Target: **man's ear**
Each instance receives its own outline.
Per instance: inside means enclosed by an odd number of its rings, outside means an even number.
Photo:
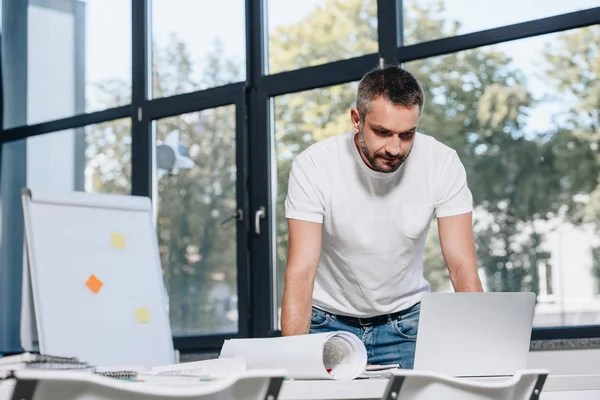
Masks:
[[[360,114],[357,108],[353,107],[352,109],[351,107],[350,114],[353,131],[357,133],[360,131],[361,120],[360,119]]]

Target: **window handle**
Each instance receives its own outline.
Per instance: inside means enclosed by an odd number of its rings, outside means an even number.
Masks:
[[[266,207],[262,206],[256,211],[255,216],[255,231],[257,235],[260,235],[260,219],[265,217],[266,213],[265,208]]]
[[[222,227],[232,220],[243,221],[243,213],[242,209],[237,209],[235,213],[232,213],[221,221],[220,226]]]

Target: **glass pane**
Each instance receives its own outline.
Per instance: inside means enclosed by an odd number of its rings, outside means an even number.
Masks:
[[[599,6],[598,0],[524,0],[488,1],[456,0],[404,0],[404,43],[407,45],[504,26],[576,11]]]
[[[84,128],[73,129],[26,138],[26,185],[31,188],[66,191],[82,191],[99,193],[126,194],[131,194],[131,121],[127,118],[88,126]]]
[[[227,106],[158,120],[156,126],[158,143],[156,153],[158,188],[158,238],[165,283],[170,297],[170,314],[173,336],[238,332],[237,283],[237,257],[236,220],[232,217],[236,211],[236,180],[237,176],[236,159],[235,106]]]
[[[349,116],[349,109],[355,105],[356,98],[357,82],[317,89],[280,96],[274,98],[275,128],[275,147],[277,175],[276,228],[277,275],[276,279],[278,290],[277,302],[278,306],[278,316],[280,316],[287,256],[288,234],[288,227],[285,215],[284,205],[287,192],[289,175],[293,160],[296,156],[312,144],[331,136],[351,131]]]
[[[90,112],[129,104],[131,100],[132,39],[131,10],[131,2],[119,0],[86,0],[85,2],[79,1],[80,7],[84,8],[85,22],[85,56],[86,111]],[[110,23],[110,30],[106,25]]]
[[[407,63],[407,69],[414,73],[424,86],[427,100],[420,125],[421,131],[432,135],[457,150],[466,168],[469,184],[475,201],[474,223],[480,270],[487,291],[532,291],[538,294],[535,326],[583,325],[600,323],[600,267],[598,260],[600,245],[600,184],[600,160],[597,155],[600,142],[600,85],[597,77],[600,52],[596,38],[600,35],[600,25],[533,38]],[[436,291],[452,290],[439,248],[439,239],[434,221],[425,252],[427,277]]]
[[[12,102],[15,108],[9,106],[5,127],[12,127],[33,124],[128,104],[131,96],[131,2],[116,0],[58,1],[31,0],[27,2],[13,2],[4,16],[12,20],[26,22],[4,27],[2,41],[3,53],[11,56],[3,58],[4,79],[11,82],[5,90],[6,102]],[[109,20],[111,28],[106,29]]]
[[[377,0],[308,0],[304,1],[268,0],[268,50],[269,58],[268,69],[271,74],[340,60],[378,52]]]
[[[152,0],[153,80],[153,98],[165,97],[245,80],[245,0],[228,0],[211,2],[209,8],[207,2],[195,0]]]

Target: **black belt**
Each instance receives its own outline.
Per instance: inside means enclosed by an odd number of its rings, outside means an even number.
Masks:
[[[389,314],[379,315],[372,317],[363,318],[359,317],[355,317],[340,315],[335,315],[336,319],[347,324],[357,327],[381,325],[397,319],[407,314],[413,310],[414,306],[404,310]]]

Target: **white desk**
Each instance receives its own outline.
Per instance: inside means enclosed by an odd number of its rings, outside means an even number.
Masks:
[[[365,400],[378,399],[382,397],[387,384],[387,379],[371,379],[369,380],[356,380],[348,382],[336,381],[285,381],[282,386],[279,398],[281,400]],[[547,379],[540,400],[600,400],[600,375],[574,375],[556,376],[550,375]]]
[[[381,398],[387,385],[387,379],[371,379],[369,380],[339,381],[284,381],[280,392],[279,400],[368,400]],[[574,375],[554,376],[550,375],[546,381],[541,397],[542,400],[600,400],[600,375]],[[0,400],[10,400],[14,381],[0,381]]]

